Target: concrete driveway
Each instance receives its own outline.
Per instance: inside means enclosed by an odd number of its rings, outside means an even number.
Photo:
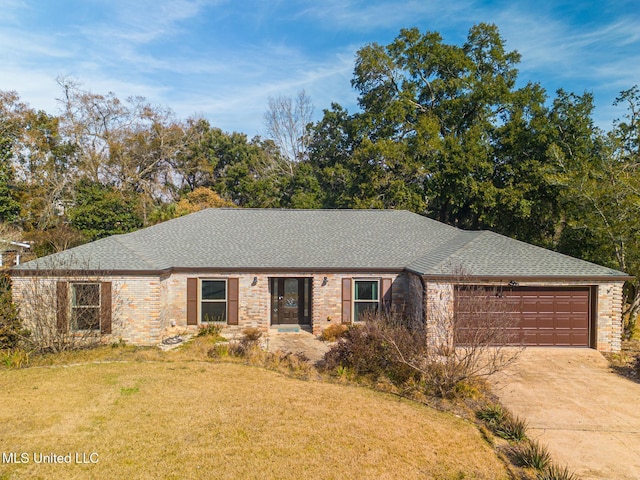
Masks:
[[[575,348],[527,348],[515,363],[503,372],[490,379],[494,391],[506,407],[516,414],[527,419],[529,426],[528,437],[539,440],[547,446],[555,461],[561,466],[565,465],[583,479],[640,480],[640,384],[619,376],[610,371],[607,360],[595,350]]]

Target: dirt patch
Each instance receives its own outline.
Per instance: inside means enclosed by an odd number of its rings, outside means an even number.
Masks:
[[[628,341],[623,341],[622,352],[618,354],[610,354],[606,356],[610,363],[612,370],[618,374],[636,382],[640,384],[640,340],[632,340]]]

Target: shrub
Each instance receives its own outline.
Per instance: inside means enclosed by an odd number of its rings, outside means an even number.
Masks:
[[[489,427],[500,424],[504,421],[505,417],[508,415],[508,411],[500,404],[496,403],[495,404],[491,404],[478,411],[476,414],[477,418],[484,421]]]
[[[527,422],[523,419],[516,416],[508,415],[503,423],[496,428],[495,433],[503,439],[516,441],[522,441],[526,439]]]
[[[339,367],[347,368],[357,375],[374,379],[386,374],[389,367],[389,356],[384,343],[375,325],[367,323],[363,325],[351,326],[345,331],[337,343],[325,354],[323,364],[324,369],[334,373]]]
[[[523,441],[526,437],[527,424],[525,420],[513,415],[507,410],[499,404],[491,404],[476,413],[477,418],[481,420],[498,436],[507,440],[518,441]]]
[[[217,343],[211,348],[207,352],[207,356],[211,358],[215,358],[215,359],[227,357],[230,355],[229,350],[229,343]]]
[[[24,328],[20,320],[17,308],[13,302],[10,287],[10,279],[6,273],[0,273],[0,349],[14,349],[20,347],[22,343],[30,334],[28,330]]]
[[[343,337],[348,328],[346,325],[340,324],[333,324],[323,330],[319,340],[326,342],[333,342]]]
[[[560,467],[556,465],[550,464],[544,471],[537,473],[537,480],[579,480],[579,478],[573,473],[569,471],[567,467]]]
[[[14,349],[0,350],[0,363],[4,365],[6,368],[13,369],[17,369],[26,367],[29,363],[29,353],[24,350],[17,348]]]
[[[551,457],[546,447],[538,442],[530,440],[530,441],[525,442],[514,451],[515,457],[521,466],[533,468],[539,471],[544,471],[551,463]]]
[[[262,331],[255,327],[249,327],[242,330],[243,336],[241,339],[241,343],[243,341],[246,343],[257,343],[262,336]]]
[[[274,352],[263,352],[262,356],[258,359],[253,359],[258,361],[261,365],[268,369],[280,372],[298,378],[309,379],[315,371],[307,356],[301,352],[294,353],[288,352],[276,351]]]
[[[200,326],[197,334],[195,335],[198,337],[210,336],[215,337],[219,337],[222,330],[222,328],[220,325],[213,323],[208,323],[208,324]]]
[[[361,325],[349,328],[325,356],[324,363],[327,370],[334,371],[338,366],[349,367],[355,374],[375,379],[386,377],[398,388],[412,395],[434,395],[445,399],[478,393],[475,389],[466,388],[480,378],[493,374],[515,360],[520,353],[520,349],[504,348],[511,338],[513,319],[506,311],[499,315],[482,315],[482,312],[495,312],[494,299],[483,288],[476,292],[470,287],[466,293],[475,318],[485,319],[470,326],[463,318],[448,311],[434,311],[426,323],[421,315],[405,315],[391,310],[366,314]]]
[[[237,357],[247,357],[254,351],[259,350],[259,341],[262,336],[262,332],[257,328],[251,327],[243,330],[243,334],[241,338],[232,340],[226,343],[219,344],[208,350],[207,355],[212,358],[217,358],[226,356]]]

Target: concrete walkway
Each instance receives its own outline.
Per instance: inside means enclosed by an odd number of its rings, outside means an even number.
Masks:
[[[279,332],[275,329],[271,329],[265,337],[268,338],[268,351],[275,351],[279,350],[284,352],[297,353],[303,353],[314,363],[322,359],[330,347],[328,344],[317,339],[312,333],[299,329],[289,332]]]
[[[640,384],[619,376],[609,370],[607,359],[593,349],[551,348],[529,348],[524,351],[514,365],[490,380],[495,392],[506,407],[519,416],[526,418],[529,424],[529,437],[540,441],[547,446],[555,461],[562,466],[566,465],[583,479],[640,480]]]

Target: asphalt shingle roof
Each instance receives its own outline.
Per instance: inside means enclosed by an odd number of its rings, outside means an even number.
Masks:
[[[407,211],[393,210],[289,210],[267,209],[208,209],[131,233],[109,237],[21,265],[17,270],[39,269],[46,265],[76,270],[131,271],[165,270],[173,268],[252,269],[303,269],[310,270],[333,269],[407,269],[424,275],[439,275],[451,273],[453,268],[461,267],[466,274],[484,276],[620,276],[624,273],[521,242],[487,231],[464,231]]]

